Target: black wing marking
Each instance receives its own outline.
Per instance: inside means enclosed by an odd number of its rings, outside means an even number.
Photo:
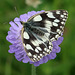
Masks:
[[[39,29],[41,30],[44,29],[44,31],[48,31],[50,34],[49,38],[51,41],[57,40],[62,34],[64,30],[64,26],[68,16],[68,12],[64,10],[47,11],[40,14],[39,14],[41,17],[43,19],[41,21],[35,21],[34,19],[36,16],[32,18],[29,22],[32,25],[32,27],[34,27],[37,28],[39,30]],[[50,14],[52,17],[50,17],[47,15],[48,13],[52,13],[52,14]],[[51,24],[50,23],[49,24],[47,24],[47,21],[50,21],[51,22]],[[49,27],[47,25],[49,25]],[[38,15],[37,15],[38,16]],[[49,24],[50,24],[50,25]]]
[[[50,54],[51,51],[53,47],[52,43],[49,43],[49,41],[43,42],[45,41],[42,41],[40,37],[38,37],[35,33],[30,30],[29,31],[25,30],[23,31],[23,35],[24,39],[23,37],[23,44],[26,52],[29,58],[34,62],[41,60],[40,59],[48,54]],[[28,38],[24,37],[24,33],[24,32],[27,33],[25,36],[29,35],[28,36],[30,37]]]
[[[68,14],[67,11],[63,10],[56,10],[54,11],[47,11],[33,16],[29,19],[27,23],[25,23],[23,28],[24,28],[22,35],[23,39],[23,43],[25,48],[25,52],[26,51],[29,58],[34,62],[38,61],[43,57],[49,54],[50,54],[51,51],[53,47],[52,42],[58,39],[62,34],[64,30],[64,27],[67,17]],[[24,33],[25,31],[25,35],[24,37]]]

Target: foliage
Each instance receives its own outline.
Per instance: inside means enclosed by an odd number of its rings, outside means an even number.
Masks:
[[[57,55],[56,59],[46,62],[48,63],[43,64],[38,67],[37,68],[37,75],[75,75],[75,71],[74,73],[75,67],[75,50],[74,52],[75,45],[74,47],[75,43],[75,20],[74,22],[75,18],[75,0],[41,0],[42,3],[35,8],[26,4],[25,1],[26,0],[1,0],[0,3],[0,75],[31,75],[31,65],[28,63],[29,64],[25,64],[21,62],[18,62],[15,58],[13,53],[13,55],[8,53],[10,42],[9,44],[6,40],[7,32],[9,29],[10,25],[8,23],[16,17],[19,17],[19,15],[26,13],[29,11],[36,10],[34,11],[45,10],[51,10],[64,9],[68,11],[69,12],[69,16],[67,21],[66,23],[64,35],[64,40],[62,44],[60,45],[61,47],[61,52],[58,54]],[[16,13],[15,7],[17,8],[17,12]]]

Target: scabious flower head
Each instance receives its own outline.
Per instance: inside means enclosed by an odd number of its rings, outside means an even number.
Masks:
[[[57,45],[60,45],[63,40],[63,37],[60,37],[57,41],[51,42],[53,43],[53,47],[52,52],[48,55],[43,57],[40,61],[34,62],[31,61],[27,55],[24,48],[22,43],[21,32],[23,26],[22,25],[20,22],[20,21],[27,22],[28,19],[32,16],[38,13],[43,12],[45,11],[44,10],[40,11],[36,11],[38,12],[34,11],[29,12],[26,14],[20,15],[20,18],[15,18],[13,23],[13,21],[9,22],[10,26],[11,24],[10,31],[8,31],[8,34],[6,38],[10,43],[11,43],[13,44],[8,47],[10,48],[8,52],[11,53],[16,53],[14,54],[15,58],[19,61],[22,61],[24,63],[28,63],[29,61],[30,64],[34,64],[34,66],[39,66],[39,65],[47,62],[48,60],[55,59],[56,55],[56,53],[59,53],[60,51],[60,47]]]

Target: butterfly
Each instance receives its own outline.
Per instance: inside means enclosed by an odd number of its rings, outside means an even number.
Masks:
[[[38,61],[45,56],[49,54],[50,54],[50,53],[52,50],[53,46],[52,42],[58,40],[59,37],[61,37],[64,31],[64,26],[68,16],[68,12],[65,10],[53,10],[51,11],[45,11],[41,13],[36,14],[30,17],[27,21],[28,22],[21,22],[21,23],[23,26],[21,33],[22,37],[23,45],[28,56],[31,60],[31,61],[36,62]]]

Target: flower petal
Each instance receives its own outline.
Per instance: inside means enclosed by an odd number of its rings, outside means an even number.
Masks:
[[[22,61],[24,63],[28,63],[29,61],[30,64],[34,64],[34,66],[39,66],[41,64],[45,63],[49,60],[54,59],[56,57],[56,53],[59,53],[60,51],[60,47],[57,45],[61,44],[62,40],[63,42],[63,37],[60,37],[57,41],[51,42],[53,43],[53,47],[52,52],[48,55],[43,57],[40,61],[34,62],[31,61],[27,55],[23,46],[21,35],[21,31],[23,27],[24,26],[22,26],[20,21],[27,22],[28,19],[32,16],[39,13],[44,12],[44,10],[40,11],[36,11],[38,12],[34,11],[29,12],[26,14],[20,15],[20,18],[17,18],[17,16],[14,20],[14,22],[10,21],[12,22],[9,22],[10,26],[11,24],[10,31],[8,31],[8,34],[6,38],[8,41],[12,43],[13,44],[8,47],[10,48],[8,52],[11,53],[15,53],[14,57],[15,55],[15,57],[18,61]]]

